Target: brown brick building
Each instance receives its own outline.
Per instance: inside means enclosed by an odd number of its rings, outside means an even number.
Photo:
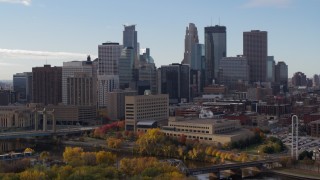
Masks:
[[[51,67],[51,65],[44,65],[44,67],[35,67],[32,69],[33,77],[32,83],[33,85],[32,95],[34,104],[35,103],[42,103],[45,105],[52,104],[57,105],[57,104],[62,102],[62,67]]]

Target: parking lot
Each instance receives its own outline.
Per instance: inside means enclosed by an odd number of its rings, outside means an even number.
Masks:
[[[307,136],[302,136],[298,138],[298,149],[299,153],[303,152],[305,150],[309,151],[313,151],[315,149],[319,149],[320,147],[320,138],[313,137]],[[280,138],[284,144],[289,148],[287,149],[291,149],[292,145],[292,138],[291,133],[287,135],[286,134],[280,135],[275,136],[279,138]],[[296,145],[297,144],[294,144],[294,148]]]

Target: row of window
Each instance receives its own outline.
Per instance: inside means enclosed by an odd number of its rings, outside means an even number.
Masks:
[[[212,138],[195,136],[187,136],[187,138],[192,139],[209,140],[214,140]],[[179,134],[165,133],[167,136],[177,136],[178,137],[182,135]]]

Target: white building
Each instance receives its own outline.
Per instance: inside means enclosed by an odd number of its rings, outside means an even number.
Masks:
[[[77,74],[83,74],[85,73],[88,77],[92,77],[93,72],[92,67],[92,62],[90,61],[74,61],[70,62],[63,62],[62,73],[62,103],[66,105],[68,104],[68,99],[67,80],[68,78],[72,78],[77,76]]]
[[[119,70],[118,69],[119,60],[121,55],[122,47],[123,46],[118,44],[120,43],[115,43],[110,42],[106,43],[102,43],[104,44],[98,46],[98,62],[99,60],[98,67],[98,75],[118,75]]]

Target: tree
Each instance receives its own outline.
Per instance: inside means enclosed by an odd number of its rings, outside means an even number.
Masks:
[[[40,153],[40,159],[43,163],[47,162],[50,157],[50,153],[48,151],[44,151]]]
[[[98,164],[104,164],[111,165],[115,163],[116,161],[116,155],[115,155],[112,153],[110,152],[100,151],[96,153],[96,160]]]
[[[156,155],[163,154],[163,145],[166,140],[166,139],[165,135],[161,132],[159,128],[154,128],[156,129],[148,129],[146,133],[145,134],[141,134],[136,142],[137,148],[138,146],[138,151],[142,154],[147,154],[152,155],[150,154]]]
[[[83,153],[83,149],[79,147],[73,147],[75,148],[70,147],[66,147],[64,152],[63,153],[63,158],[64,162],[65,162],[71,165],[72,166],[81,166],[83,163],[83,159],[82,161],[81,154]]]
[[[123,141],[120,139],[115,138],[111,137],[107,139],[107,146],[110,148],[119,148],[122,144]]]
[[[84,164],[84,165],[93,166],[97,164],[96,157],[96,153],[94,152],[84,152],[82,153],[81,154],[81,159],[83,160]]]
[[[20,174],[20,179],[23,180],[42,180],[46,179],[45,173],[37,170],[27,170],[21,173]]]

